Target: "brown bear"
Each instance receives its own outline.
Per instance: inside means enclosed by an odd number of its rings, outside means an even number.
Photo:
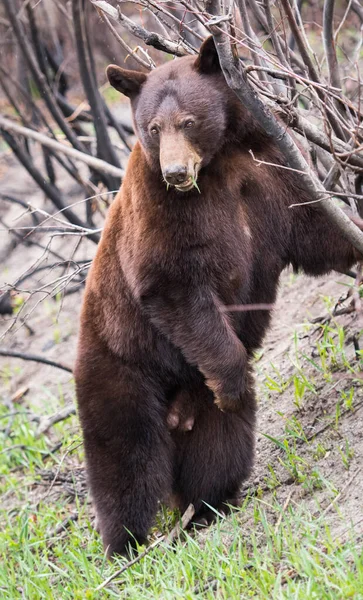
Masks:
[[[357,261],[355,251],[335,227],[327,222],[318,204],[303,204],[311,200],[295,172],[278,167],[285,165],[284,157],[226,84],[211,37],[204,42],[198,56],[173,60],[147,75],[110,65],[107,72],[111,85],[130,98],[138,141],[132,152],[120,192],[112,204],[86,286],[75,375],[80,419],[83,431],[89,483],[105,548],[109,556],[126,551],[129,543],[144,542],[160,503],[173,496],[182,511],[193,502],[198,520],[206,516],[210,507],[217,509],[236,498],[242,481],[249,475],[253,460],[255,413],[256,409],[251,360],[254,351],[260,346],[270,319],[270,310],[228,311],[230,305],[270,304],[275,301],[280,272],[288,265],[312,275],[348,269]]]

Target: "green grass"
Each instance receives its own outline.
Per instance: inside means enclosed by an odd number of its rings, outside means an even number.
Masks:
[[[324,474],[325,457],[330,454],[346,473],[355,461],[354,446],[339,431],[344,414],[353,413],[360,398],[354,378],[362,365],[347,348],[344,331],[332,320],[317,331],[316,356],[312,359],[295,339],[288,376],[273,364],[263,383],[266,395],[278,397],[286,393],[291,397],[289,414],[278,412],[282,423],[278,435],[265,433],[265,442],[271,450],[271,459],[265,467],[263,483],[254,486],[252,495],[245,498],[243,506],[202,532],[182,535],[172,546],[160,544],[101,591],[95,589],[126,562],[122,558],[111,564],[105,560],[99,535],[91,528],[89,499],[79,478],[83,455],[77,418],[73,417],[53,427],[48,435],[36,436],[37,425],[20,404],[9,431],[5,431],[9,422],[9,409],[0,403],[0,600],[50,600],[127,599],[242,599],[363,600],[363,557],[359,526],[344,520],[340,513],[340,498],[332,505],[340,490]],[[318,402],[317,391],[322,383],[330,389],[333,375],[338,370],[349,373],[349,379],[329,406],[327,437],[310,438],[304,406],[309,402]],[[52,412],[64,403],[62,388],[56,393],[43,390],[43,404],[38,402],[38,410]],[[151,536],[171,530],[176,516],[164,509],[159,515]],[[2,376],[5,387],[11,379],[12,372],[4,366]],[[68,484],[58,485],[59,477],[66,475]],[[61,441],[63,447],[49,453]],[[361,521],[360,515],[353,515],[354,522]],[[59,526],[65,519],[67,523],[62,531]],[[77,521],[68,519],[76,513]]]
[[[84,504],[78,503],[79,521],[71,524],[64,536],[50,536],[66,512],[66,505],[62,501],[52,504],[40,503],[36,511],[27,506],[6,517],[0,540],[0,582],[1,598],[12,600],[18,598],[79,600],[99,598],[171,598],[279,598],[314,599],[363,598],[363,556],[347,528],[344,542],[333,538],[326,520],[293,505],[286,510],[275,500],[266,506],[264,500],[252,499],[227,519],[221,520],[207,532],[205,541],[186,535],[171,548],[156,548],[102,592],[95,592],[96,587],[116,569],[118,564],[110,565],[104,561],[99,540],[88,522]],[[249,524],[243,524],[247,513]],[[274,523],[280,516],[281,522]]]
[[[43,436],[37,439],[32,425],[25,414],[16,415],[12,429],[14,433],[12,440],[2,440],[2,453],[0,457],[0,491],[4,508],[1,515],[0,542],[0,599],[12,600],[23,598],[29,600],[52,599],[77,600],[105,598],[195,599],[200,598],[312,599],[363,598],[363,558],[361,549],[355,540],[353,530],[348,524],[341,538],[333,538],[329,523],[337,518],[334,509],[329,518],[319,509],[312,514],[304,504],[293,499],[286,507],[275,494],[269,493],[246,499],[242,507],[201,534],[184,535],[171,547],[157,547],[100,593],[95,589],[123,563],[121,559],[112,565],[105,561],[99,536],[93,531],[90,521],[87,497],[78,496],[71,502],[61,488],[55,495],[48,491],[52,481],[42,481],[42,473],[47,470],[62,473],[79,466],[83,458],[79,442],[77,422],[74,418],[55,427],[53,438],[63,439],[63,449],[50,457],[48,453],[55,440]],[[287,423],[286,436],[281,443],[287,462],[296,457],[291,444],[300,431],[294,423]],[[78,512],[78,521],[70,523],[63,532],[55,533],[60,523],[74,512]],[[170,516],[164,511],[158,518],[159,527],[171,527]],[[7,415],[4,407],[0,416]]]

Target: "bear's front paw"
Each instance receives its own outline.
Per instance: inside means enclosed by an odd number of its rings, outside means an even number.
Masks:
[[[239,397],[226,397],[215,396],[214,402],[219,409],[223,412],[236,412],[238,411],[241,404],[241,398]]]
[[[208,381],[208,386],[213,392],[215,397],[214,402],[219,409],[223,412],[237,412],[240,410],[243,399],[243,395],[246,390],[247,373],[245,372],[240,375],[238,379],[234,384],[229,380],[225,382]]]

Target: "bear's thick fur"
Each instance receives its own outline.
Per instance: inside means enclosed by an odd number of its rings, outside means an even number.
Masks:
[[[197,518],[203,517],[205,503],[217,508],[236,497],[241,482],[249,475],[253,460],[255,407],[252,370],[249,363],[254,351],[260,346],[270,319],[270,310],[227,311],[229,305],[274,304],[280,273],[288,265],[312,275],[350,268],[356,260],[354,250],[335,227],[327,223],[318,204],[302,205],[311,200],[293,171],[277,167],[285,162],[279,151],[226,85],[212,39],[206,40],[197,58],[188,57],[170,62],[147,75],[111,66],[107,72],[112,85],[131,99],[135,128],[139,139],[131,155],[122,187],[109,211],[102,238],[88,278],[83,307],[76,373],[79,414],[83,431],[89,482],[103,541],[109,555],[124,552],[129,541],[144,542],[160,502],[173,496],[182,511],[193,502]],[[299,202],[302,207],[288,208]]]

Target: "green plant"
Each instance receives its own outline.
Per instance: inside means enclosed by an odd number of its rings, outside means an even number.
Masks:
[[[351,461],[354,456],[354,452],[352,448],[351,448],[348,440],[346,439],[343,445],[339,447],[338,445],[338,451],[341,457],[345,469],[349,470]]]

